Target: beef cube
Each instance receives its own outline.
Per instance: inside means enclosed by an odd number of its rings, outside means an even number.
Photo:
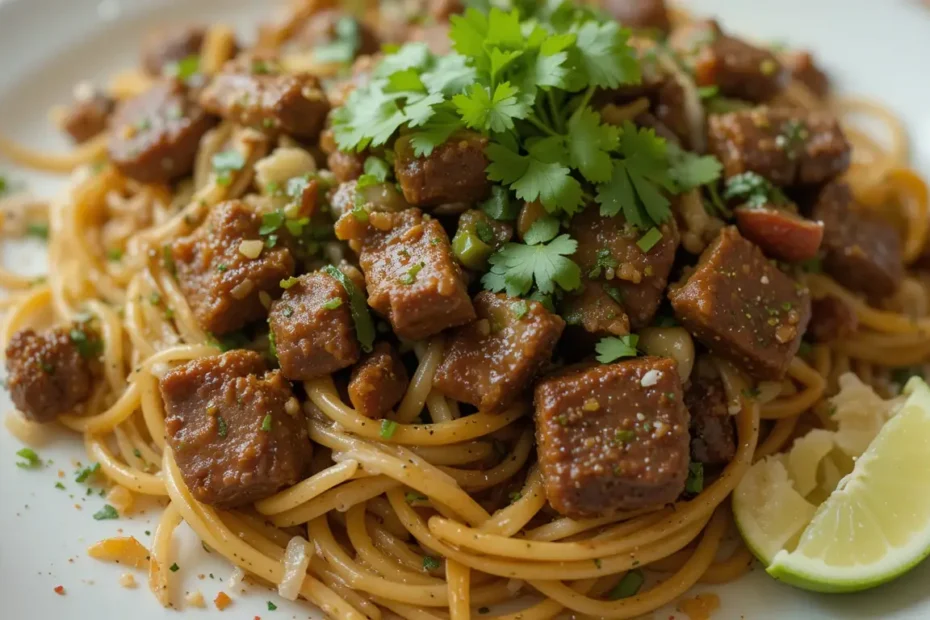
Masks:
[[[812,315],[808,329],[806,333],[814,342],[827,343],[838,341],[851,335],[858,328],[858,318],[853,308],[847,303],[839,298],[832,296],[828,296],[812,301]]]
[[[319,137],[330,109],[329,103],[317,77],[306,73],[294,74],[284,74],[275,59],[258,57],[241,57],[226,64],[222,72],[214,76],[200,96],[200,104],[208,111],[232,122],[253,128],[273,137],[281,133],[305,140],[313,140]]]
[[[369,418],[381,418],[404,398],[408,384],[408,375],[402,359],[392,346],[386,342],[380,342],[375,346],[373,351],[365,356],[362,360],[352,371],[348,387],[349,399],[358,413]]]
[[[206,29],[199,25],[187,25],[185,26],[175,26],[154,31],[147,36],[142,47],[142,67],[149,74],[155,76],[162,75],[172,65],[192,56],[199,56],[206,33]]]
[[[697,86],[718,86],[721,93],[726,96],[759,103],[766,102],[779,93],[786,84],[789,76],[778,60],[770,51],[756,47],[723,32],[717,23],[712,20],[691,22],[674,30],[668,43],[692,72]]]
[[[490,190],[490,184],[485,171],[489,163],[484,151],[488,142],[487,138],[476,133],[463,131],[454,135],[443,144],[435,148],[429,156],[416,157],[410,138],[404,137],[398,139],[395,145],[395,173],[400,184],[405,198],[412,206],[425,207],[436,206],[446,203],[472,203],[485,198]]]
[[[195,158],[202,136],[215,125],[215,120],[187,97],[187,87],[177,80],[167,80],[132,98],[122,102],[113,115],[109,143],[109,157],[122,174],[143,183],[163,183],[190,175],[193,170]]]
[[[253,351],[233,350],[218,356],[196,359],[172,368],[160,381],[160,391],[165,404],[167,439],[185,483],[197,501],[223,508],[242,506],[270,496],[282,488],[297,483],[304,477],[310,463],[311,449],[303,411],[290,386],[279,371],[267,371],[262,355]]]
[[[276,296],[280,290],[280,281],[291,276],[295,268],[295,262],[285,242],[281,240],[272,248],[262,247],[258,258],[251,258],[242,251],[242,242],[263,242],[259,232],[262,219],[241,201],[227,201],[213,208],[207,220],[189,236],[180,239],[172,245],[172,252],[179,285],[200,325],[206,330],[218,335],[237,330],[250,322],[265,317],[266,309],[261,300],[261,292]]]
[[[683,283],[671,288],[669,295],[675,315],[681,324],[715,354],[731,360],[754,377],[763,380],[781,380],[799,347],[811,313],[809,293],[768,261],[758,247],[741,237],[734,226],[722,230],[715,240],[702,254],[696,267]]]
[[[370,224],[374,230],[362,242],[359,262],[365,276],[369,296],[368,303],[377,312],[389,319],[397,335],[413,340],[423,339],[449,328],[469,322],[475,318],[475,312],[465,286],[462,270],[455,261],[447,234],[438,221],[424,216],[420,210],[412,208],[399,212],[379,212],[370,214]]]
[[[578,241],[578,249],[573,258],[588,279],[602,281],[619,291],[619,297],[633,329],[637,330],[649,324],[662,299],[680,240],[677,226],[673,218],[660,226],[661,239],[645,252],[637,245],[644,234],[625,221],[622,215],[602,217],[596,207],[590,207],[572,219],[570,230],[571,236]]]
[[[582,327],[585,332],[598,336],[621,336],[630,333],[630,320],[621,303],[620,289],[613,284],[584,278],[581,290],[573,294],[566,295],[561,306],[561,312],[568,326]]]
[[[605,12],[619,22],[623,26],[628,28],[652,30],[666,35],[670,29],[669,14],[664,0],[604,0],[601,4]]]
[[[826,272],[844,286],[878,300],[892,295],[899,288],[904,276],[902,241],[896,229],[889,223],[877,216],[868,213],[855,203],[848,185],[840,181],[827,186],[820,192],[811,214],[812,219],[823,221],[824,227],[823,247],[825,251],[823,266]]]
[[[107,129],[109,119],[116,106],[115,100],[104,93],[96,90],[85,83],[76,88],[75,98],[62,120],[62,128],[72,139],[76,143],[81,144],[102,133]]]
[[[803,84],[816,96],[822,99],[829,94],[829,80],[827,76],[816,64],[811,53],[804,50],[786,52],[780,55],[780,60],[790,73],[793,79]]]
[[[458,401],[472,404],[487,412],[497,412],[506,408],[530,386],[535,376],[550,359],[565,325],[560,317],[548,311],[538,302],[515,298],[483,291],[475,297],[474,304],[478,319],[453,331],[447,343],[445,357],[433,377],[433,386],[442,393]]]
[[[776,185],[783,186],[817,185],[829,181],[845,172],[850,163],[851,149],[839,124],[833,116],[826,113],[796,109],[775,109],[763,107],[710,116],[708,123],[708,139],[710,152],[718,157],[724,165],[724,173],[727,178],[749,171],[757,173]]]
[[[738,207],[734,211],[738,228],[741,234],[750,241],[758,245],[767,255],[777,259],[792,262],[804,261],[815,258],[822,242],[823,234],[823,224],[806,219],[787,207],[778,205],[765,205],[761,207]]]
[[[94,347],[77,344],[98,342],[95,335],[76,325],[70,329],[59,328],[38,333],[31,329],[25,329],[15,332],[6,349],[7,388],[14,405],[29,420],[42,423],[52,421],[59,415],[69,413],[90,396],[93,379],[91,365]]]
[[[685,404],[690,414],[690,447],[692,460],[706,464],[725,464],[731,461],[736,451],[736,441],[733,417],[729,413],[728,401],[722,380],[715,373],[712,368],[698,364],[685,393]]]
[[[627,361],[566,371],[540,382],[535,389],[535,416],[538,457],[549,503],[559,513],[575,518],[601,516],[616,510],[627,510],[673,502],[683,491],[688,472],[689,456],[688,414],[683,404],[681,384],[675,362],[668,358],[646,357]]]
[[[307,380],[326,375],[354,364],[359,359],[359,345],[355,333],[348,294],[340,282],[331,276],[321,272],[312,272],[290,281],[281,298],[273,302],[269,316],[270,327],[274,334],[276,350],[282,373],[290,380]]]

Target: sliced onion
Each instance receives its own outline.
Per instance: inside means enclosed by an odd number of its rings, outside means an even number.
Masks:
[[[245,576],[245,573],[241,567],[237,566],[233,572],[230,576],[227,581],[227,588],[234,591],[240,586]]]
[[[312,549],[304,538],[296,536],[291,538],[285,550],[284,563],[284,575],[278,587],[278,592],[281,597],[293,601],[297,599],[301,587],[312,556]]]

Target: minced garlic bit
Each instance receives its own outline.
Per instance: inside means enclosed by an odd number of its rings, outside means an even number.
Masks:
[[[261,240],[243,240],[239,246],[239,252],[244,256],[250,259],[257,259],[261,253],[265,243]]]
[[[149,562],[149,551],[134,537],[113,537],[98,542],[88,548],[88,555],[98,560],[117,562],[126,566],[137,568],[147,567]]]
[[[137,587],[137,583],[135,577],[132,573],[125,573],[120,576],[119,583],[123,588],[131,589]]]
[[[641,382],[641,386],[646,387],[650,387],[655,386],[658,382],[662,375],[661,371],[655,369],[651,369],[642,376]]]
[[[115,485],[107,495],[107,502],[114,507],[122,515],[128,514],[132,510],[134,503],[134,495],[127,489],[119,485]]]
[[[200,591],[194,591],[187,594],[185,598],[185,602],[187,606],[198,608],[205,608],[206,606],[204,598]]]
[[[232,600],[226,593],[221,591],[216,596],[214,600],[214,604],[218,610],[223,611],[232,604]]]

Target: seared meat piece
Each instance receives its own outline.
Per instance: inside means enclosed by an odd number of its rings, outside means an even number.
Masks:
[[[674,361],[668,358],[646,357],[611,364],[569,370],[539,382],[535,391],[537,451],[548,499],[553,508],[561,514],[573,517],[601,516],[615,510],[627,510],[673,502],[684,489],[689,463],[688,414],[683,404],[681,384]]]
[[[369,296],[368,302],[373,309],[390,320],[395,333],[402,337],[417,340],[425,338],[451,327],[463,324],[475,319],[475,312],[464,283],[462,271],[454,259],[447,234],[438,221],[424,216],[420,210],[412,208],[399,212],[376,212],[370,214],[370,228],[367,236],[362,239],[359,262],[365,276]]]
[[[162,75],[169,66],[191,56],[199,56],[207,29],[199,25],[187,25],[168,27],[154,31],[147,36],[142,47],[142,65],[146,72],[154,76]]]
[[[341,151],[335,151],[327,156],[327,167],[331,171],[338,182],[343,183],[350,181],[357,180],[364,172],[364,163],[366,158],[364,155],[355,153],[348,153]]]
[[[291,276],[296,264],[283,239],[273,248],[262,247],[258,258],[250,258],[241,250],[243,242],[263,242],[259,232],[262,219],[241,201],[227,201],[214,207],[205,222],[189,236],[180,239],[172,245],[172,253],[177,272],[178,283],[200,325],[218,336],[238,329],[250,322],[264,317],[267,311],[261,300],[261,291],[276,297],[280,289],[279,282]]]
[[[196,359],[172,368],[160,381],[160,389],[167,413],[165,423],[168,441],[186,485],[198,501],[218,507],[229,508],[245,505],[272,495],[283,487],[293,485],[302,479],[309,466],[312,448],[307,433],[304,414],[288,383],[278,371],[267,371],[262,355],[252,351],[234,350],[218,356]]]
[[[825,251],[824,268],[838,282],[851,289],[865,294],[874,299],[880,299],[892,295],[899,287],[904,277],[902,241],[897,231],[890,223],[857,207],[848,186],[840,181],[828,185],[820,192],[811,214],[812,219],[823,221],[824,227],[823,247]]]
[[[276,60],[257,57],[241,57],[226,64],[222,72],[216,74],[200,96],[200,103],[208,111],[238,124],[251,127],[272,136],[283,133],[305,140],[314,140],[319,136],[330,108],[329,103],[317,77],[309,74],[283,74]]]
[[[23,329],[13,335],[6,349],[7,387],[14,405],[29,420],[42,423],[52,421],[59,415],[72,412],[74,408],[89,397],[93,379],[91,363],[94,354],[93,347],[79,348],[78,343],[89,345],[96,339],[96,335],[78,326],[69,329],[59,328],[38,333],[30,329]]]
[[[816,97],[825,98],[829,92],[829,80],[827,76],[816,64],[811,53],[803,50],[785,52],[780,55],[780,60],[790,73],[792,78],[805,85]]]
[[[685,394],[685,404],[690,414],[691,452],[692,460],[707,464],[725,464],[731,461],[736,451],[736,442],[733,418],[729,413],[727,398],[722,381],[712,368],[704,368],[698,363]]]
[[[188,99],[186,86],[176,80],[167,80],[157,84],[142,94],[122,102],[112,117],[109,144],[109,156],[113,163],[124,175],[144,183],[163,183],[189,175],[193,171],[194,161],[201,138],[216,122],[199,107]]]
[[[643,236],[642,232],[627,223],[622,215],[607,217],[600,216],[597,207],[589,207],[572,219],[570,227],[570,235],[578,241],[578,250],[572,258],[589,280],[606,281],[605,285],[616,287],[623,307],[634,331],[649,324],[661,301],[680,240],[676,224],[673,217],[660,226],[661,239],[645,252],[637,244]]]
[[[828,296],[818,299],[814,299],[812,303],[812,317],[806,333],[814,342],[827,343],[839,340],[851,335],[858,328],[858,318],[853,308],[837,297]]]
[[[287,282],[288,286],[279,300],[273,302],[269,316],[269,325],[274,334],[276,350],[282,373],[290,380],[307,380],[328,374],[351,365],[357,361],[360,353],[350,309],[348,293],[336,279],[322,272],[313,272]]]
[[[315,13],[309,18],[295,38],[298,45],[312,49],[319,49],[345,37],[354,36],[358,44],[354,56],[376,54],[380,48],[380,42],[377,36],[368,25],[361,21],[356,19],[341,9],[332,8],[322,10]],[[326,62],[331,60],[327,55],[321,59]]]
[[[540,303],[483,291],[475,297],[474,304],[478,319],[453,331],[447,343],[444,359],[434,375],[433,386],[442,393],[456,400],[472,404],[487,412],[495,412],[503,410],[528,389],[536,375],[550,359],[565,325],[560,317],[546,310]]]
[[[89,88],[86,92],[82,90],[77,94],[62,121],[62,128],[67,132],[74,142],[79,144],[88,141],[106,130],[109,119],[115,108],[116,104],[115,100],[102,92]]]
[[[604,11],[616,20],[623,26],[628,28],[653,30],[665,34],[671,29],[665,0],[603,0],[601,4]]]
[[[709,151],[722,161],[726,178],[751,170],[779,186],[815,185],[826,182],[842,174],[849,166],[851,149],[836,119],[831,114],[795,109],[775,109],[763,107],[710,116],[708,122]]]
[[[586,332],[597,336],[624,335],[630,333],[630,320],[619,300],[623,299],[619,287],[614,284],[585,278],[580,292],[566,295],[561,306],[562,315],[569,326],[579,326]]]
[[[758,247],[741,237],[736,228],[728,227],[721,231],[716,240],[703,252],[696,267],[684,282],[671,288],[669,295],[676,317],[682,325],[715,354],[729,359],[753,376],[761,380],[778,380],[783,377],[799,346],[811,314],[809,294],[768,261]]]
[[[698,86],[718,86],[721,93],[726,96],[759,103],[766,102],[780,92],[787,82],[789,76],[778,60],[770,51],[756,47],[723,32],[714,20],[693,21],[675,29],[669,39],[669,44],[691,70]]]
[[[412,206],[425,207],[437,206],[444,203],[475,202],[486,197],[490,189],[490,182],[485,171],[489,163],[484,152],[488,139],[476,133],[463,131],[454,135],[443,144],[435,148],[429,156],[419,158],[415,154],[409,138],[402,137],[395,143],[395,172],[406,199]]]
[[[388,342],[380,342],[375,346],[373,351],[365,356],[359,364],[353,368],[348,387],[349,399],[358,413],[369,418],[381,418],[404,398],[408,384],[408,375],[402,360],[394,348]]]
[[[823,224],[803,218],[786,207],[774,205],[768,205],[758,208],[743,206],[734,210],[739,231],[745,238],[759,246],[768,256],[785,261],[794,262],[812,259],[817,255],[823,236]]]

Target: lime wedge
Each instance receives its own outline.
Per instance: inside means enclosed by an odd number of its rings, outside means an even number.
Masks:
[[[849,592],[871,588],[900,576],[930,554],[930,463],[930,389],[923,380],[914,377],[903,389],[908,398],[899,412],[886,423],[856,463],[852,472],[841,480],[837,488],[819,507],[795,543],[788,534],[796,527],[799,516],[791,510],[805,511],[798,501],[800,495],[791,496],[782,484],[761,490],[748,487],[741,492],[742,481],[734,495],[734,515],[747,543],[768,566],[767,572],[775,578],[804,589],[822,592]],[[776,502],[777,514],[758,515],[759,506],[747,505],[754,492],[756,501],[770,508]],[[771,469],[782,462],[776,458],[763,462]]]

